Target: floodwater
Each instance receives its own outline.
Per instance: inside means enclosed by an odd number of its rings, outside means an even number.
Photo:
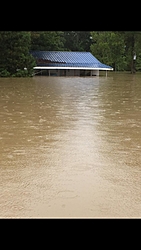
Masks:
[[[5,218],[122,218],[136,218],[141,217],[141,74],[119,73],[109,72],[107,77],[103,75],[99,77],[52,77],[38,76],[31,78],[0,78],[0,217]]]

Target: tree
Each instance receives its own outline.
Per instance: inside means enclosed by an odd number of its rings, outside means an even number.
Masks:
[[[90,31],[64,31],[65,45],[64,43],[65,49],[65,50],[72,51],[90,51],[90,46],[91,42]]]
[[[31,37],[30,32],[16,31],[1,31],[0,34],[0,76],[31,76],[33,73],[33,68],[35,65],[35,61],[31,54],[29,52],[31,41]]]
[[[31,50],[49,50],[47,51],[57,50],[55,51],[62,50],[60,51],[64,50],[64,33],[61,31],[31,31]]]
[[[91,31],[92,43],[90,49],[93,55],[98,59],[104,63],[109,65],[113,67],[115,71],[116,70],[124,70],[125,66],[125,50],[124,35],[119,32],[109,31],[93,31],[92,33]]]
[[[125,45],[125,49],[127,65],[126,69],[131,71],[131,73],[135,73],[137,71],[135,70],[141,69],[141,45],[140,47],[141,41],[141,31],[125,31],[121,32],[124,33]],[[134,56],[136,53],[137,58],[135,63]],[[136,66],[135,64],[136,62]]]

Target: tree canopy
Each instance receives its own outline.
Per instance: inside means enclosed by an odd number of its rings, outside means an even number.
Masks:
[[[64,37],[64,33],[61,31],[37,31],[35,32],[31,31],[31,50],[40,50],[51,51],[53,50],[60,51],[64,50],[64,44],[65,40]]]
[[[1,31],[0,34],[0,76],[28,76],[32,75],[33,71],[33,66],[34,68],[35,63],[34,59],[29,52],[30,47],[31,43],[31,37],[30,32],[16,31],[17,32],[11,31]]]
[[[113,67],[115,71],[131,71],[131,74],[141,70],[141,31],[0,31],[0,76],[33,76],[33,68],[35,65],[35,61],[29,52],[32,50],[62,51],[88,51],[92,53],[98,60]]]

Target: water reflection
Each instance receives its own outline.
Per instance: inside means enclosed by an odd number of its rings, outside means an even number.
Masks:
[[[29,79],[0,79],[0,164],[1,168],[0,199],[0,217],[127,217],[137,217],[141,216],[140,194],[141,184],[141,158],[140,154],[141,144],[140,114],[141,106],[141,88],[140,83],[141,75],[137,74],[133,76],[126,73],[112,73],[107,77],[92,77],[88,78],[74,77],[36,77]]]

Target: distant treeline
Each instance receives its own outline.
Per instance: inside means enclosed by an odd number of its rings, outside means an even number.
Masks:
[[[29,52],[32,50],[59,51],[88,51],[92,53],[95,57],[103,63],[109,65],[113,67],[115,71],[131,71],[131,73],[135,73],[137,71],[141,71],[141,31],[0,31],[0,77],[15,76],[33,76],[33,68],[36,64],[34,59]]]

